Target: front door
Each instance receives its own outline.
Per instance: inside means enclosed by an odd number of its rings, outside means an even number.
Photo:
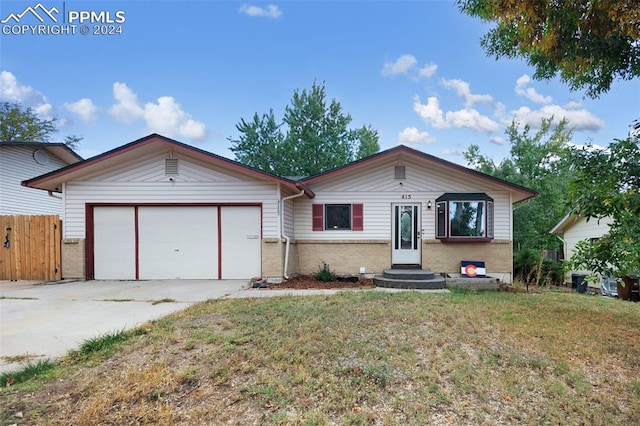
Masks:
[[[420,239],[421,221],[420,204],[410,203],[405,203],[401,204],[392,204],[392,265],[421,265],[421,246]]]

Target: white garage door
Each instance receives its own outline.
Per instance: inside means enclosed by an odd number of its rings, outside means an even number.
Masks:
[[[94,207],[94,279],[218,279],[243,279],[261,275],[261,231],[260,208],[251,206],[141,206],[137,208],[137,241],[136,236],[136,207],[100,207]]]
[[[136,268],[135,261],[135,216],[133,207],[95,207],[94,212],[94,279],[135,279]]]
[[[139,261],[139,279],[218,279],[218,228],[217,207],[138,207]]]
[[[221,237],[222,257],[222,277],[227,279],[259,277],[261,273],[261,253],[260,236],[261,230],[260,207],[249,207],[223,206],[221,210],[221,227],[222,233]]]

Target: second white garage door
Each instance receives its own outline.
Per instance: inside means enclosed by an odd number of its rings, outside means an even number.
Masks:
[[[218,277],[218,216],[216,207],[138,207],[139,279],[205,279]]]
[[[96,206],[94,212],[94,279],[242,279],[261,275],[261,231],[260,208],[255,206],[165,206],[111,207]],[[137,223],[137,239],[135,233]]]

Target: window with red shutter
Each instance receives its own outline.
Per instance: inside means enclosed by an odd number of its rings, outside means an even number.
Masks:
[[[363,204],[352,204],[352,231],[363,231]]]
[[[312,227],[313,231],[324,231],[324,204],[312,204]]]

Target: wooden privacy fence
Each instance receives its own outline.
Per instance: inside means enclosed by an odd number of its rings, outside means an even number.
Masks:
[[[0,247],[0,280],[41,280],[52,281],[61,279],[61,221],[58,215],[25,215],[21,216],[0,216],[2,243]]]

